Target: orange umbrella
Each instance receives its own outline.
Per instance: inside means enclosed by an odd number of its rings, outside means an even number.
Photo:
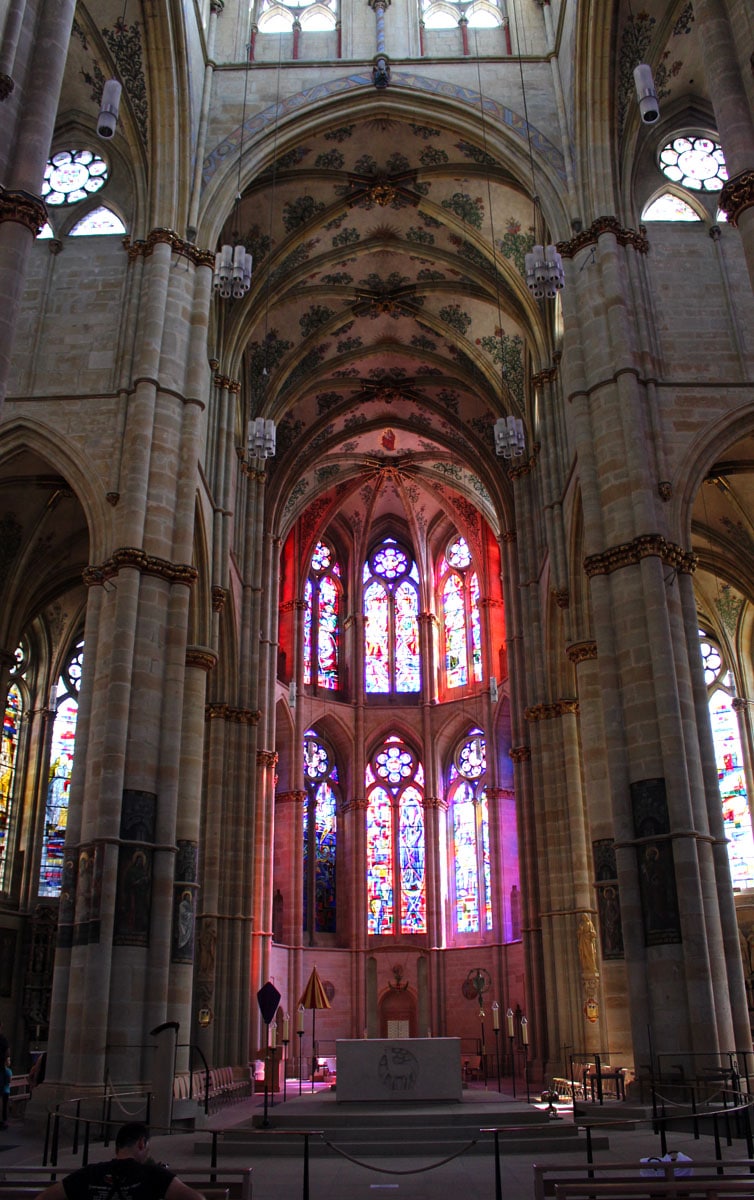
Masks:
[[[314,1091],[314,1076],[317,1065],[317,1051],[315,1033],[316,1009],[330,1009],[331,1006],[320,977],[315,966],[312,970],[311,974],[299,1001],[299,1007],[311,1009],[313,1014],[312,1023],[312,1091]]]

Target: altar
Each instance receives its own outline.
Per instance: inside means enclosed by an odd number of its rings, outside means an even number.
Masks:
[[[337,1069],[336,1102],[380,1101],[460,1101],[462,1097],[461,1047],[459,1038],[400,1039],[344,1039],[336,1041]]]

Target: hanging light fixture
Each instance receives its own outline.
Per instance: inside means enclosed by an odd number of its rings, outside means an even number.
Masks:
[[[494,430],[496,455],[509,459],[523,455],[525,446],[525,438],[523,420],[512,416],[505,418],[499,418],[495,423]]]
[[[525,274],[526,284],[535,300],[556,298],[557,292],[564,287],[565,279],[562,259],[554,244],[546,244],[543,236],[541,242],[536,241],[538,231],[544,226],[536,190],[531,130],[528,118],[528,114],[521,49],[517,24],[516,12],[514,7],[514,20],[516,24],[516,35],[521,86],[531,177],[533,212],[533,225],[535,237],[535,243],[531,251],[525,255]]]
[[[234,230],[232,234],[233,244],[224,243],[216,254],[213,278],[213,289],[220,299],[241,299],[249,292],[251,282],[253,259],[241,240],[238,231],[238,221],[241,198],[241,177],[249,72],[250,42],[246,47],[246,67],[238,166],[238,179],[234,210]]]
[[[494,428],[495,450],[497,455],[508,459],[523,455],[525,446],[525,433],[523,420],[512,415],[496,419]],[[504,397],[506,390],[503,351],[503,330],[500,291],[500,281],[497,260],[490,172],[488,165],[487,176],[488,205],[490,217],[490,235],[495,283],[498,326],[496,333],[500,338],[501,393]],[[475,30],[475,47],[477,63],[477,74],[480,103],[481,130],[485,156],[488,160],[486,124],[482,89],[480,61]]]
[[[252,456],[265,459],[274,456],[276,452],[276,427],[274,422],[270,419],[258,417],[249,421],[247,429],[247,450]]]
[[[122,85],[116,78],[106,80],[103,87],[97,124],[97,136],[104,140],[110,140],[116,133],[120,102],[122,91]],[[120,55],[114,54],[116,61],[116,67],[121,67],[118,58],[122,61],[123,57],[125,34],[126,0],[120,22],[119,33],[119,45]]]

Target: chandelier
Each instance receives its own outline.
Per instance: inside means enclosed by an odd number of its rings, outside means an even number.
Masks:
[[[557,292],[563,288],[565,280],[562,260],[554,244],[545,245],[533,245],[532,251],[526,254],[525,263],[526,283],[534,299],[555,298]]]
[[[276,427],[274,422],[270,419],[258,417],[249,421],[247,432],[247,449],[250,455],[264,459],[274,456],[276,451]]]
[[[523,421],[511,415],[506,418],[500,418],[495,422],[494,433],[496,454],[507,459],[523,455],[525,446],[525,438]]]

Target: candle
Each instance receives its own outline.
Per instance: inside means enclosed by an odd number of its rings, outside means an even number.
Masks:
[[[513,1010],[509,1008],[506,1015],[507,1021],[507,1026],[508,1036],[513,1039],[514,1033],[514,1017]]]
[[[522,1015],[521,1022],[521,1035],[522,1043],[524,1046],[528,1045],[529,1040],[528,1033],[528,1023],[526,1017]]]
[[[493,1030],[497,1032],[500,1028],[499,1005],[496,1001],[492,1004],[493,1026]]]
[[[269,1026],[270,1032],[270,1048],[274,1050],[276,1048],[277,1034],[277,1026],[274,1022]]]
[[[283,1022],[282,1039],[285,1044],[289,1041],[289,1027],[290,1017],[287,1011],[284,1016]]]
[[[36,1026],[36,1040],[39,1041],[40,1033],[40,1026],[38,1023]]]
[[[298,1009],[297,1016],[297,1032],[303,1035],[304,1029],[304,1006],[300,1005]]]

